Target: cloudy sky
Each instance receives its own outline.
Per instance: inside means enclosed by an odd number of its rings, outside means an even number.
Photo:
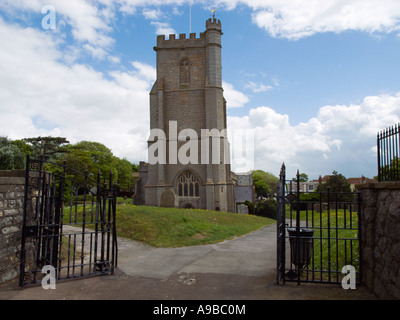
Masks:
[[[376,176],[376,135],[378,131],[400,121],[400,6],[398,0],[238,0],[192,1],[190,26],[189,0],[0,0],[0,134],[15,139],[38,136],[63,136],[73,143],[83,140],[97,141],[105,144],[117,155],[136,163],[146,159],[146,140],[149,128],[149,91],[155,79],[156,54],[153,50],[158,34],[175,34],[205,31],[205,20],[211,17],[211,9],[215,8],[217,18],[221,20],[224,34],[222,40],[224,94],[228,104],[228,127],[253,130],[256,149],[253,169],[261,169],[278,175],[282,162],[286,163],[290,179],[298,169],[313,179],[336,170],[347,177]],[[51,20],[45,5],[55,8],[55,28],[47,28]]]

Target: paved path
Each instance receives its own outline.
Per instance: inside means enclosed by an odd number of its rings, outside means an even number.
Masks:
[[[276,224],[262,228],[247,235],[216,244],[177,248],[156,248],[137,242],[119,238],[118,247],[118,268],[114,275],[96,277],[56,283],[56,290],[45,290],[40,286],[27,288],[23,290],[18,289],[16,280],[0,286],[0,299],[72,299],[76,300],[87,299],[131,299],[140,300],[144,299],[171,300],[175,299],[186,300],[194,299],[217,300],[234,299],[239,300],[298,299],[375,299],[373,295],[360,285],[356,290],[345,290],[336,285],[296,284],[276,285]]]

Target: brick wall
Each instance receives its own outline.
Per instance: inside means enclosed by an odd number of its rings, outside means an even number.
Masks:
[[[400,299],[400,195],[400,183],[381,183],[356,185],[357,188],[361,193],[363,201],[363,213],[360,218],[361,228],[361,243],[362,257],[361,262],[363,277],[363,282],[379,297],[385,299]]]

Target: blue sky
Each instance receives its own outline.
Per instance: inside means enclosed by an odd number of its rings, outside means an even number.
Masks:
[[[205,30],[205,21],[211,17],[211,9],[216,7],[216,17],[221,20],[223,31],[222,46],[224,94],[228,104],[228,127],[253,130],[255,146],[254,168],[233,167],[234,170],[261,169],[278,175],[281,163],[286,162],[289,179],[299,169],[313,179],[337,171],[348,177],[376,176],[376,135],[378,131],[400,121],[400,7],[397,0],[318,0],[301,2],[293,0],[233,0],[192,1],[191,30],[198,34]],[[136,163],[146,159],[146,140],[149,128],[149,91],[155,79],[156,54],[153,50],[157,34],[189,33],[189,0],[96,0],[0,0],[0,134],[15,139],[42,135],[63,136],[73,143],[83,140],[98,141],[111,148],[114,154]],[[40,11],[46,4],[55,7],[56,29],[42,29],[42,20],[47,14]]]

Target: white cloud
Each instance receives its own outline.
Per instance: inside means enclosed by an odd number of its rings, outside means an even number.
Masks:
[[[246,89],[247,88],[251,90],[255,93],[267,92],[273,89],[273,87],[269,85],[266,85],[262,83],[258,82],[249,81],[246,85]]]
[[[163,14],[159,8],[155,9],[144,8],[142,12],[143,16],[147,19],[150,20],[159,20],[162,16]]]
[[[233,85],[229,83],[223,81],[224,96],[227,101],[227,108],[237,108],[242,107],[247,103],[249,102],[249,98],[241,92],[234,89]]]
[[[70,1],[58,0],[53,0],[51,3],[55,10],[56,22],[56,30],[52,31],[60,38],[64,39],[67,37],[63,34],[60,35],[60,30],[64,30],[66,25],[71,26],[71,34],[78,46],[86,50],[96,58],[105,58],[109,49],[114,45],[114,39],[109,35],[112,30],[111,22],[115,20],[114,6],[112,1],[106,1],[102,0],[97,2],[82,0],[79,1],[75,0]],[[0,8],[13,15],[19,15],[23,12],[31,12],[41,14],[41,10],[44,6],[49,4],[47,0],[5,0],[0,2]],[[38,23],[37,28],[41,28],[41,23]]]
[[[395,95],[383,95],[366,97],[360,105],[342,105],[321,107],[317,116],[303,123],[291,126],[288,115],[280,114],[268,107],[259,107],[250,110],[248,115],[243,117],[228,117],[228,127],[233,130],[238,129],[254,130],[255,160],[255,167],[279,174],[279,169],[283,161],[293,172],[298,169],[309,174],[310,178],[318,178],[319,174],[330,174],[334,169],[350,176],[368,175],[372,178],[376,173],[376,135],[378,131],[400,121],[400,92]],[[331,168],[328,172],[326,168]]]
[[[151,83],[155,82],[156,78],[156,70],[153,66],[139,62],[140,61],[135,61],[131,63],[138,71],[138,77],[139,75],[141,76],[147,81]]]
[[[54,0],[50,2],[56,11],[57,21],[67,24],[72,28],[71,34],[76,41],[82,42],[86,42],[93,47],[99,46],[104,49],[108,48],[114,44],[114,40],[110,35],[113,30],[118,17],[118,11],[126,15],[135,15],[139,10],[146,19],[158,22],[156,24],[159,30],[172,30],[168,23],[158,21],[168,12],[169,14],[176,15],[180,14],[178,6],[187,5],[187,0],[80,0]],[[40,14],[43,7],[49,4],[48,0],[2,0],[0,3],[0,8],[10,15],[16,15],[21,16],[24,12]],[[162,10],[161,8],[172,4],[172,9]],[[37,27],[40,28],[40,22]]]
[[[153,21],[150,23],[156,27],[156,29],[155,33],[158,35],[163,35],[176,34],[176,31],[166,22],[155,22]]]
[[[384,33],[400,30],[400,7],[397,0],[349,0],[345,1],[331,0],[322,1],[312,0],[307,1],[289,0],[216,0],[212,4],[228,10],[232,10],[240,5],[245,5],[252,9],[252,21],[259,27],[267,31],[271,36],[292,39],[297,39],[318,33],[329,32],[342,32],[348,30],[357,30],[370,33]],[[69,1],[61,0],[52,0],[51,5],[56,9],[57,19],[57,30],[53,33],[67,32],[67,25],[71,28],[71,34],[80,50],[75,50],[75,54],[81,53],[84,48],[97,59],[119,60],[115,57],[108,58],[109,53],[115,42],[112,36],[117,20],[119,11],[127,15],[135,15],[139,9],[156,29],[156,34],[176,34],[174,28],[167,22],[159,20],[168,12],[172,16],[180,13],[179,8],[188,5],[187,0],[73,0]],[[26,13],[40,13],[43,6],[48,5],[48,0],[1,0],[0,9],[12,16],[20,16]],[[203,0],[198,2],[206,7],[210,6],[209,1]],[[59,34],[59,38],[67,39],[65,34]],[[168,5],[173,6],[167,11],[163,9]]]
[[[148,112],[149,98],[148,93],[152,84],[154,68],[139,62],[132,62],[133,69],[126,72],[116,71],[110,72],[111,80],[106,79],[104,74],[84,65],[78,64],[67,66],[61,63],[62,54],[48,34],[28,28],[23,28],[9,25],[0,20],[0,39],[4,40],[0,54],[0,135],[5,135],[13,139],[46,135],[67,137],[72,143],[83,140],[98,141],[110,147],[117,156],[126,157],[132,161],[138,161],[146,158],[146,136],[149,126],[149,116]]]
[[[344,1],[332,0],[319,1],[315,0],[302,1],[294,0],[220,0],[219,5],[229,10],[236,8],[240,4],[246,5],[253,9],[252,21],[261,28],[265,29],[268,33],[274,37],[279,37],[291,39],[297,39],[318,33],[327,32],[342,32],[346,30],[357,30],[370,33],[377,32],[387,32],[398,31],[400,28],[400,8],[398,0],[383,0],[379,1],[371,0],[348,0]]]

